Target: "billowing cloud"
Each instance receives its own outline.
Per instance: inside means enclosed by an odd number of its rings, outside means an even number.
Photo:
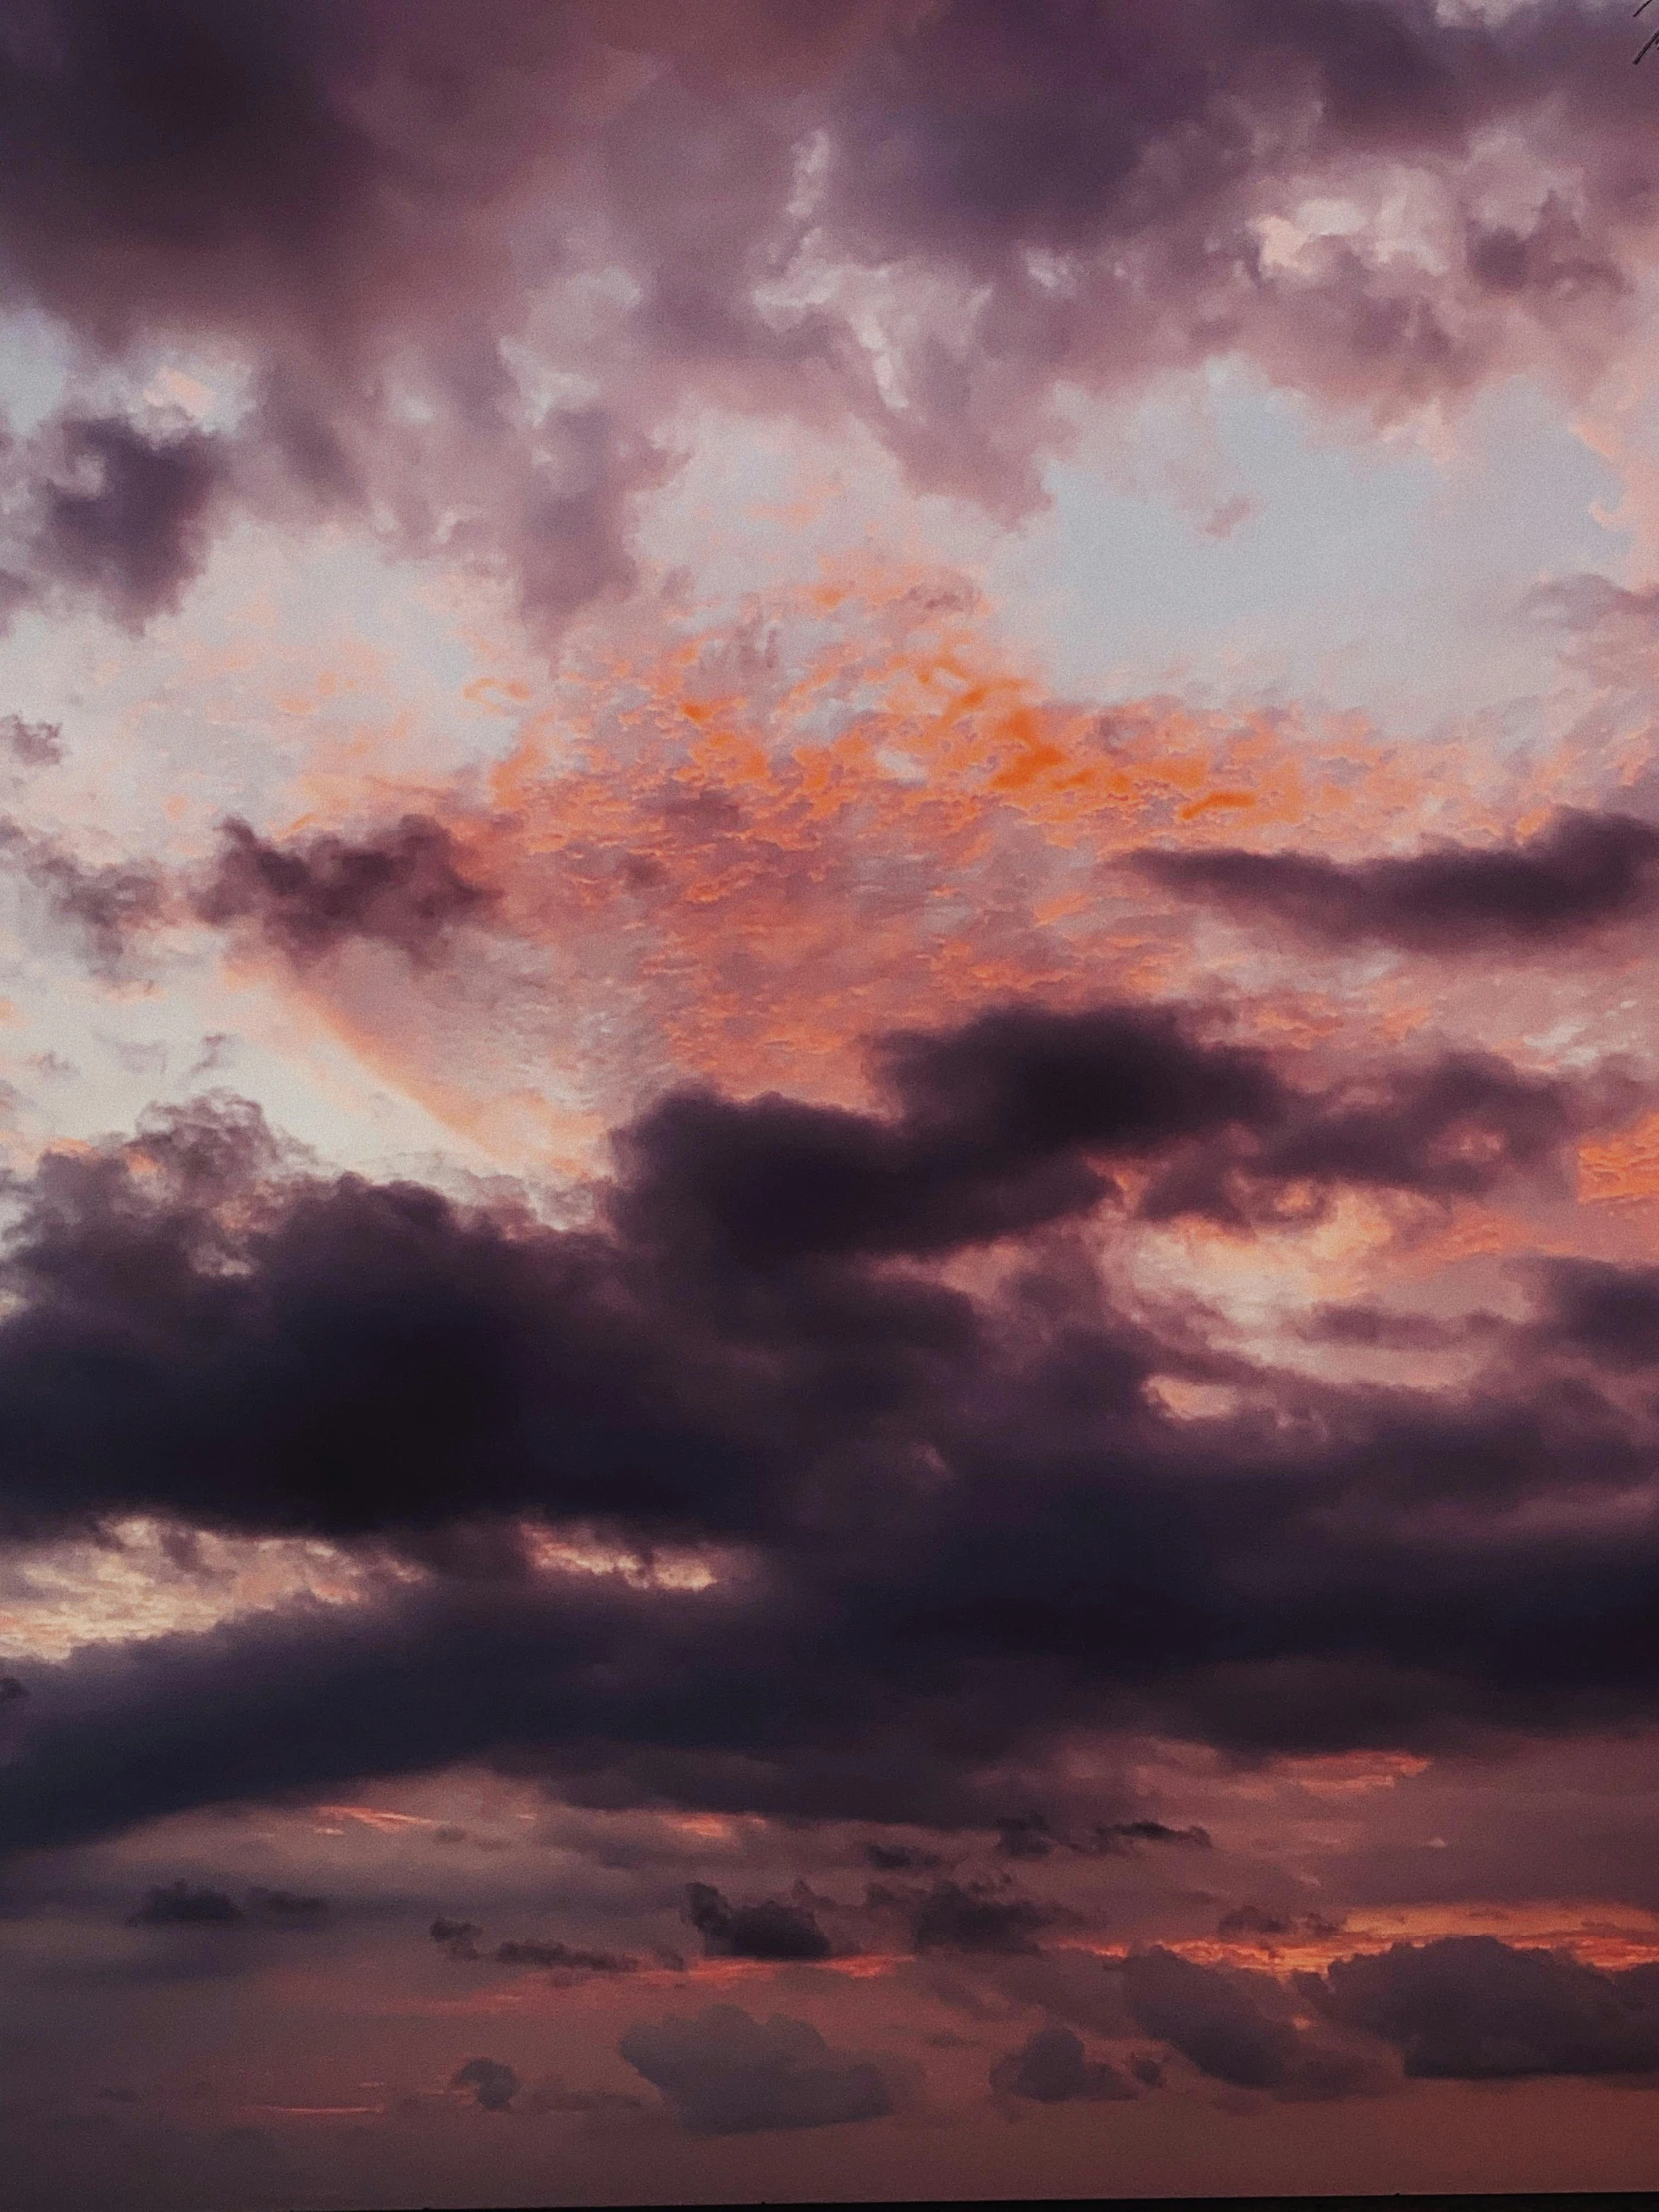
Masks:
[[[1517,1949],[1489,1936],[1465,1936],[1421,1945],[1397,1944],[1382,1954],[1337,1960],[1323,1977],[1302,1976],[1300,1982],[1333,2020],[1386,2040],[1401,2049],[1407,2075],[1418,2078],[1507,2079],[1549,2074],[1606,2075],[1650,2074],[1659,2068],[1659,2010],[1651,1969],[1609,1974],[1560,1954]]]
[[[1377,2070],[1362,2051],[1297,2025],[1278,1985],[1268,1977],[1203,1966],[1162,1948],[1131,1954],[1124,1967],[1127,2002],[1142,2030],[1168,2043],[1200,2071],[1235,2088],[1270,2092],[1283,2098],[1316,2099],[1342,2096],[1360,2089]]]
[[[693,2017],[635,2023],[618,2044],[623,2059],[661,2092],[689,2133],[716,2135],[823,2126],[881,2117],[894,2110],[893,2091],[877,2062],[837,2052],[808,2023],[777,2014],[762,2024],[736,2006],[716,2005]]]
[[[998,2061],[991,2069],[991,2086],[1001,2094],[1041,2103],[1128,2099],[1136,2093],[1132,2085],[1107,2062],[1087,2060],[1081,2038],[1065,2027],[1053,2025],[1037,2030],[1021,2047]]]
[[[702,1936],[708,1955],[785,1962],[813,1962],[830,1956],[831,1944],[811,1910],[802,1904],[773,1899],[733,1906],[714,1886],[694,1882],[687,1887],[686,1916]]]

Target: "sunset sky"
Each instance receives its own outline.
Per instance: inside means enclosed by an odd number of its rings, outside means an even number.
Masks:
[[[0,0],[0,2166],[16,2212],[1659,2186],[1659,55],[1618,0]]]

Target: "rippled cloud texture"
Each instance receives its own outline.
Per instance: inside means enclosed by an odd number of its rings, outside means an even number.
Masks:
[[[1642,2187],[1659,2157],[1659,58],[1595,0],[0,0],[0,2149],[24,2210]]]

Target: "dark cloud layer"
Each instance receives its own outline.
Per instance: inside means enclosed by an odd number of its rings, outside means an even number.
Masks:
[[[1140,853],[1136,862],[1142,871],[1172,888],[1333,944],[1388,943],[1418,952],[1451,954],[1493,944],[1519,951],[1547,949],[1591,928],[1648,914],[1658,888],[1659,829],[1629,816],[1569,810],[1522,843],[1487,848],[1446,845],[1409,857],[1344,864],[1294,852],[1267,854],[1239,850]]]
[[[1493,1327],[1480,1374],[1456,1392],[1336,1385],[1206,1351],[1179,1315],[1129,1319],[1065,1237],[1068,1216],[1108,1239],[1128,1206],[1117,1161],[1136,1164],[1143,1211],[1272,1212],[1282,1178],[1383,1186],[1431,1200],[1545,1170],[1615,1094],[1466,1059],[1294,1084],[1274,1061],[1204,1041],[1174,1014],[1120,1008],[1065,1015],[1021,1008],[887,1049],[890,1115],[682,1094],[634,1125],[589,1229],[555,1231],[510,1204],[466,1209],[420,1187],[307,1177],[248,1109],[225,1099],[153,1121],[129,1147],[54,1156],[14,1194],[13,1309],[0,1324],[0,1516],[24,1540],[147,1510],[201,1528],[323,1535],[356,1547],[369,1581],[362,1605],[300,1608],[15,1672],[31,1693],[8,1708],[20,1753],[0,1770],[0,1823],[15,1845],[50,1845],[197,1805],[481,1759],[549,1777],[591,1805],[651,1803],[1008,1830],[1008,1759],[1036,1761],[1075,1727],[1151,1725],[1245,1750],[1457,1742],[1478,1731],[1652,1717],[1659,1684],[1645,1606],[1655,1544],[1640,1513],[1652,1448],[1622,1382],[1645,1349],[1645,1274],[1543,1272],[1532,1319]],[[1045,1910],[1009,1891],[944,1882],[894,1898],[918,1946],[1019,1952]],[[517,1515],[639,1546],[715,1546],[706,1590],[533,1568]],[[823,1955],[811,1903],[733,1904],[712,1890],[695,1903],[706,1939],[729,1955]],[[1041,1812],[1011,1832],[1094,1852],[1202,1845],[1202,1834],[1145,1818],[1093,1828]],[[968,1294],[936,1262],[1002,1237],[1002,1289]],[[1231,1411],[1180,1419],[1153,1385],[1164,1376],[1223,1385]],[[388,1553],[421,1569],[379,1576]]]
[[[1537,0],[1494,22],[1448,20],[1426,0],[1034,0],[1012,9],[995,0],[834,0],[798,12],[751,0],[707,11],[483,0],[462,15],[431,0],[281,0],[258,11],[191,0],[10,0],[0,15],[0,266],[12,299],[42,307],[97,356],[161,333],[230,344],[256,364],[248,418],[213,454],[193,434],[162,450],[139,425],[104,424],[97,511],[50,508],[39,560],[131,623],[170,603],[196,563],[210,477],[277,520],[344,512],[391,544],[510,573],[527,617],[548,626],[631,582],[630,505],[664,473],[663,426],[687,398],[867,425],[918,479],[1013,513],[1034,503],[1061,387],[1104,387],[1230,353],[1338,405],[1391,415],[1538,362],[1580,378],[1610,351],[1651,245],[1651,116],[1615,16],[1585,1]],[[1435,267],[1353,233],[1273,254],[1263,226],[1386,163],[1414,165],[1433,184],[1450,250]],[[1499,131],[1534,188],[1499,204],[1476,188],[1467,153]],[[598,395],[551,407],[509,365],[522,340]],[[605,311],[579,280],[595,268],[625,279]],[[881,375],[865,318],[884,291]]]

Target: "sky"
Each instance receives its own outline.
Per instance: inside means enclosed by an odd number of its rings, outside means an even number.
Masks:
[[[1618,0],[0,0],[0,2154],[20,2212],[1638,2187],[1659,2178],[1659,55]]]

